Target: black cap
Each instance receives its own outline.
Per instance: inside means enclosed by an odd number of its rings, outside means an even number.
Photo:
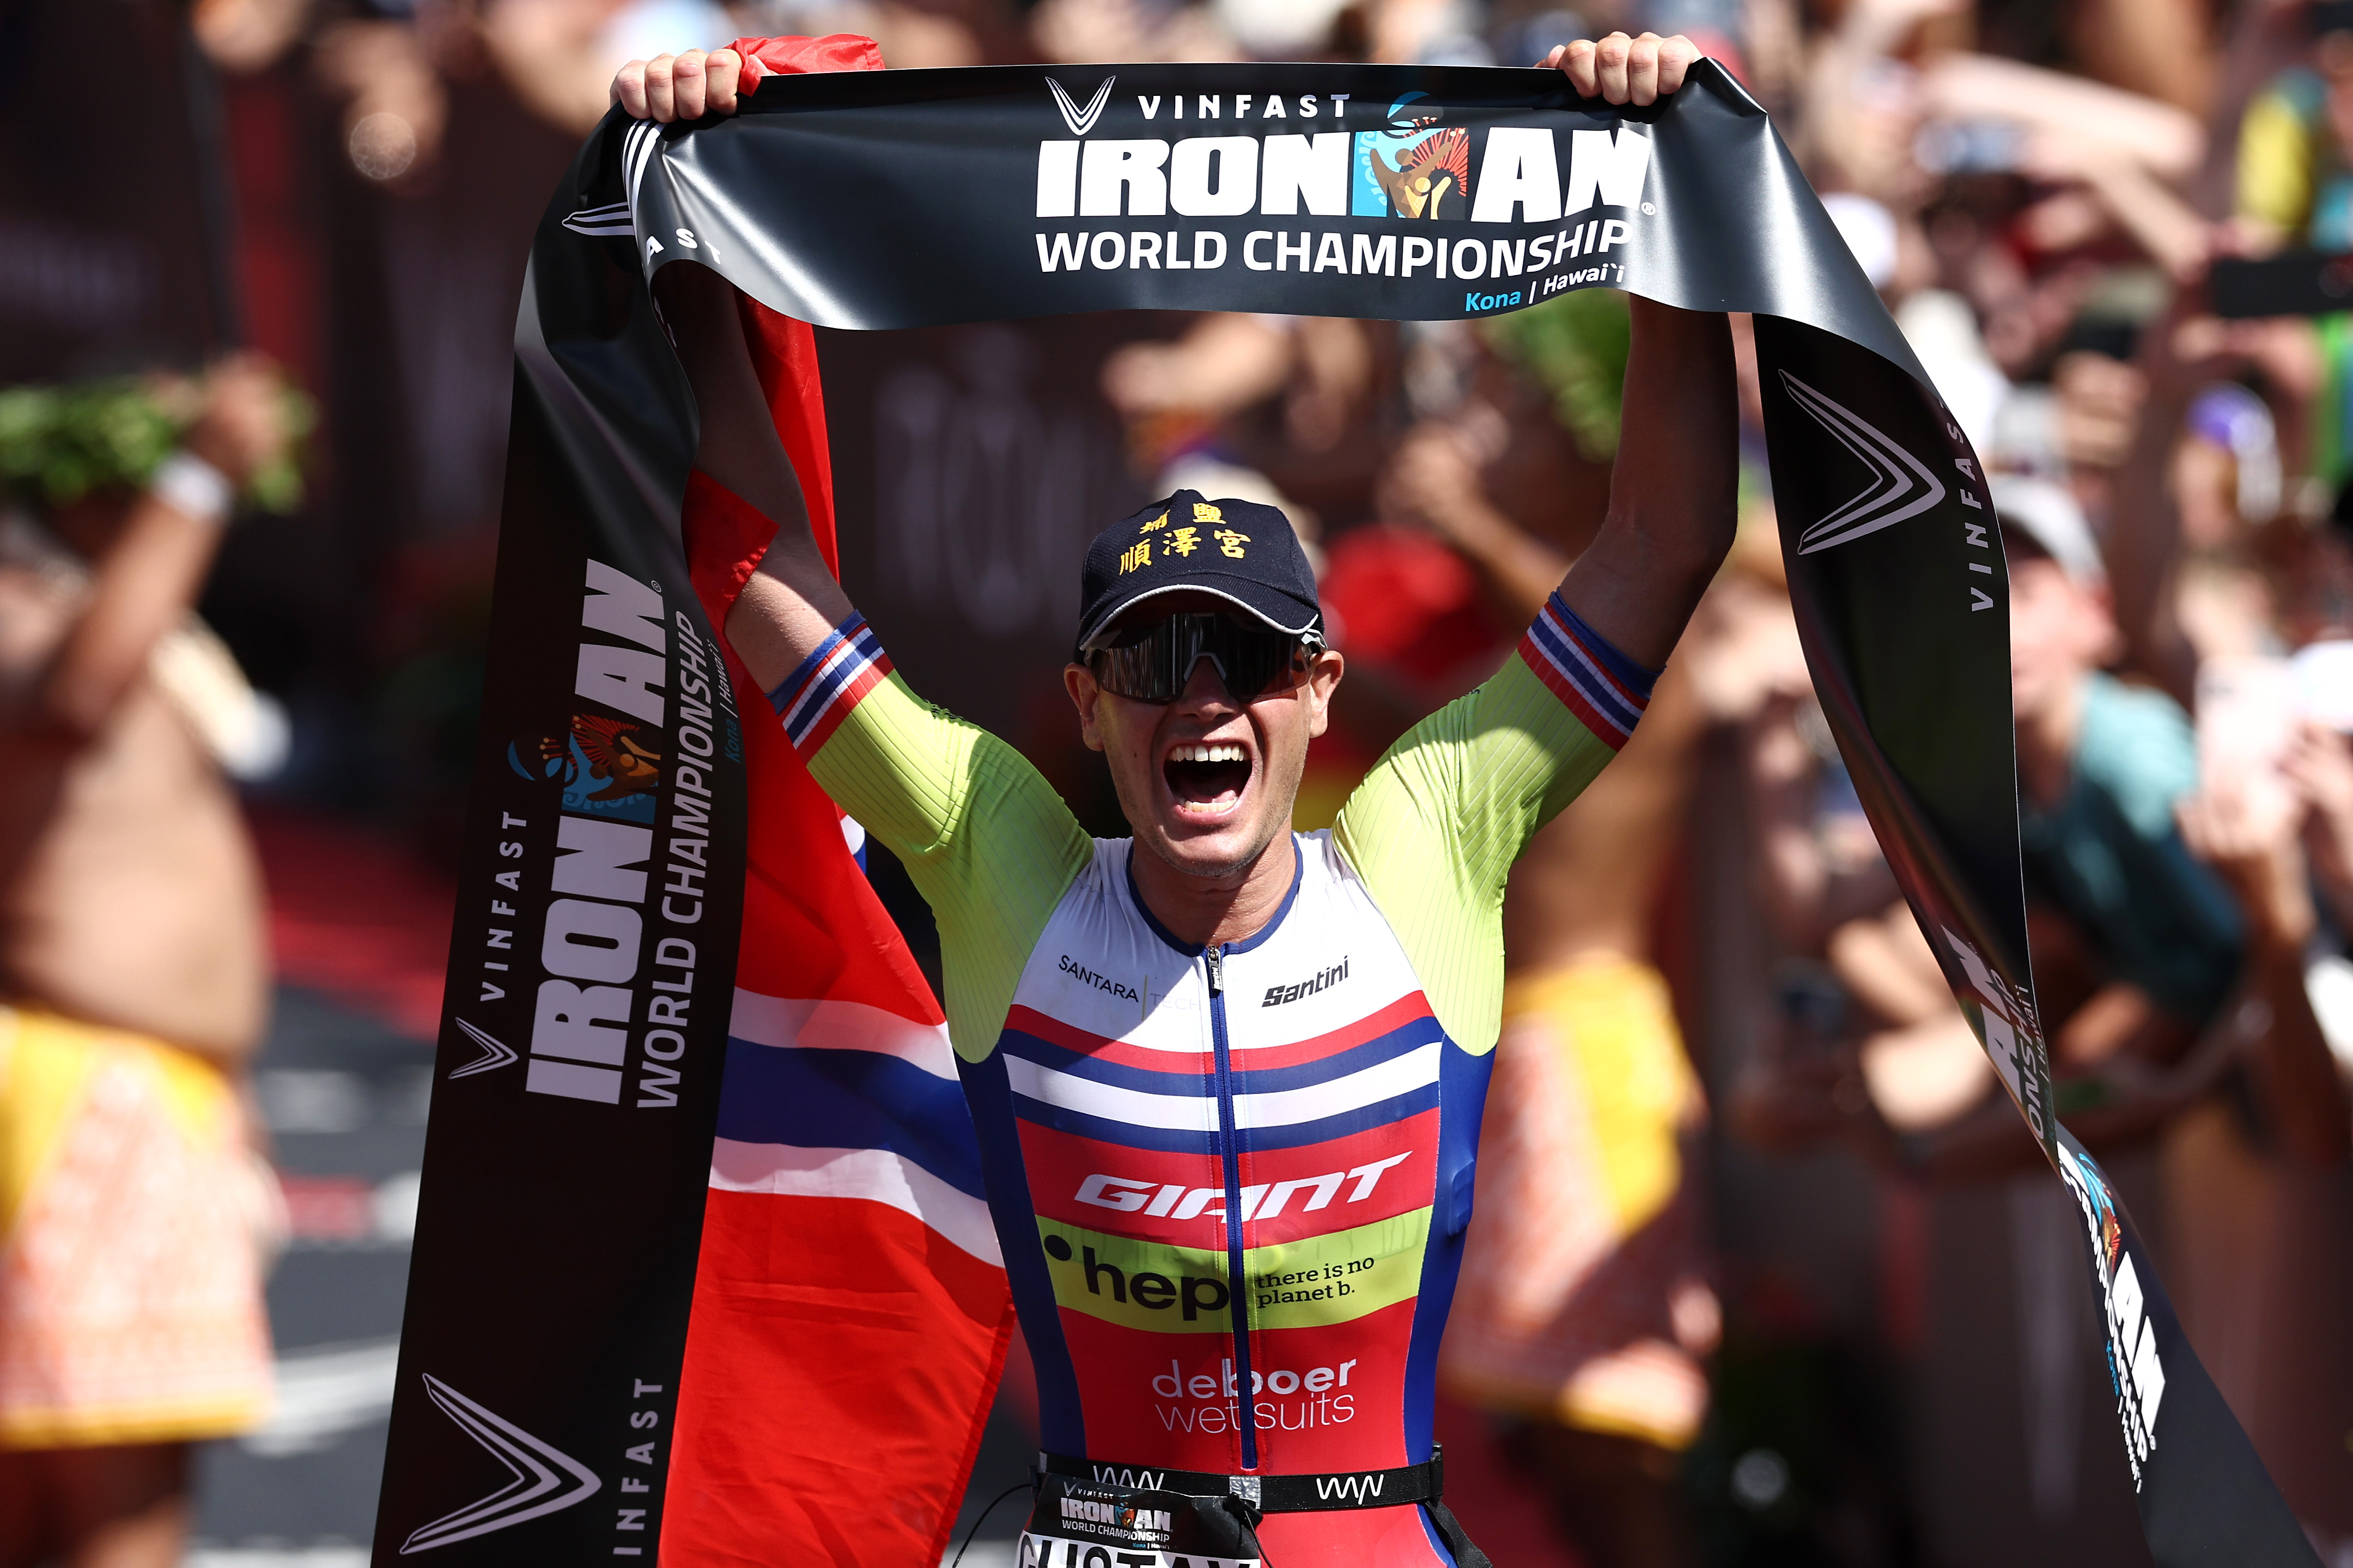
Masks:
[[[1082,569],[1081,620],[1073,658],[1082,663],[1086,647],[1128,608],[1147,598],[1179,591],[1204,592],[1228,600],[1279,631],[1303,636],[1321,629],[1322,616],[1312,567],[1286,517],[1272,506],[1231,498],[1212,501],[1185,489],[1105,529],[1091,542]]]

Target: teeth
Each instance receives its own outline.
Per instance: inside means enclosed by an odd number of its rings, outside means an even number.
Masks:
[[[1231,762],[1240,763],[1247,760],[1242,746],[1232,743],[1215,744],[1180,744],[1172,749],[1171,760],[1177,762],[1204,763]]]

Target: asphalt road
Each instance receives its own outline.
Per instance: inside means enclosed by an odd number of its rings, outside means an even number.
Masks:
[[[202,1457],[195,1568],[355,1568],[365,1562],[384,1452],[430,1085],[431,1047],[310,993],[281,989],[273,1027],[257,1068],[257,1086],[288,1196],[294,1236],[269,1280],[268,1299],[280,1374],[279,1411],[267,1427],[240,1440],[208,1445]]]
[[[189,1568],[363,1568],[374,1527],[431,1083],[431,1047],[315,993],[284,987],[256,1079],[295,1234],[271,1276],[267,1295],[279,1362],[279,1411],[267,1427],[242,1439],[208,1445],[201,1456],[198,1519]],[[1026,1479],[1028,1440],[1003,1409],[993,1414],[956,1541],[987,1500]],[[966,1568],[1008,1568],[1023,1510],[1016,1499],[997,1509],[965,1562]]]

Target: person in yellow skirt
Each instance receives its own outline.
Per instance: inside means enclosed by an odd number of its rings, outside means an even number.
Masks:
[[[1678,831],[1698,730],[1672,664],[1636,741],[1563,819],[1537,837],[1512,879],[1504,919],[1512,965],[1485,1119],[1476,1212],[1440,1368],[1449,1393],[1514,1422],[1517,1447],[1545,1482],[1562,1531],[1595,1568],[1667,1568],[1694,1561],[1675,1479],[1709,1405],[1707,1366],[1720,1327],[1699,1203],[1705,1101],[1685,1050],[1664,978],[1649,960],[1652,910]]]
[[[0,526],[0,1568],[166,1568],[179,1562],[187,1529],[191,1444],[248,1429],[267,1415],[271,1356],[260,1290],[264,1247],[276,1198],[244,1108],[243,1069],[264,1028],[269,979],[259,873],[222,763],[249,740],[251,692],[190,614],[238,489],[286,446],[285,405],[273,371],[237,361],[208,374],[181,446],[138,493],[98,493],[34,516],[11,508]]]
[[[1478,1199],[1491,1228],[1472,1242],[1441,1367],[1451,1390],[1483,1406],[1606,1441],[1535,1438],[1540,1460],[1577,1455],[1643,1484],[1664,1481],[1696,1435],[1708,1401],[1703,1357],[1716,1339],[1717,1308],[1707,1278],[1692,1169],[1683,1144],[1703,1131],[1705,1108],[1659,973],[1641,958],[1597,950],[1508,982]],[[1656,1552],[1602,1552],[1602,1561],[1662,1561]],[[1588,1519],[1574,1532],[1589,1537],[1603,1522]]]

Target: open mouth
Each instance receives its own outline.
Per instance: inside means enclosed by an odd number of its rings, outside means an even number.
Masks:
[[[1162,772],[1179,810],[1208,814],[1223,811],[1238,803],[1247,788],[1252,769],[1246,749],[1238,742],[1180,743],[1171,748]]]

